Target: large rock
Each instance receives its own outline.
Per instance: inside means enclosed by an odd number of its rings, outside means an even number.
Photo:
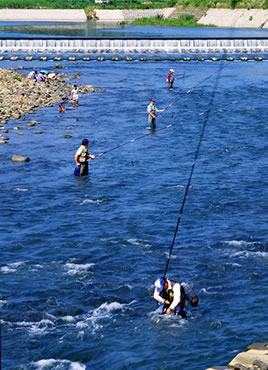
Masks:
[[[228,365],[228,367],[220,366],[211,367],[205,370],[231,370],[229,369],[236,370],[268,370],[268,342],[263,343],[256,343],[252,344],[247,347],[246,352],[242,352],[237,355]]]
[[[235,369],[239,368],[238,365],[242,365],[243,366],[247,369],[253,369],[253,366],[257,366],[262,370],[264,369],[260,368],[256,361],[259,361],[259,364],[264,363],[262,364],[266,365],[266,370],[268,370],[268,349],[265,350],[251,349],[246,352],[242,352],[237,355],[228,365],[231,369]],[[254,365],[252,364],[255,363]]]
[[[12,161],[17,162],[29,162],[30,160],[30,158],[26,156],[14,155],[13,155],[11,159]]]

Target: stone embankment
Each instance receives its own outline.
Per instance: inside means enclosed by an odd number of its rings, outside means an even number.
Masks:
[[[176,8],[156,9],[137,10],[139,9],[125,10],[115,10],[95,9],[95,20],[100,23],[118,23],[123,22],[130,23],[137,19],[154,17],[160,14],[164,18],[174,19],[178,18],[182,15],[193,15],[200,25],[214,25],[218,27],[235,28],[259,28],[268,29],[268,10],[258,9],[213,9],[191,8],[183,8],[180,6]]]
[[[161,9],[128,9],[116,10],[96,9],[94,10],[95,20],[99,23],[118,23],[123,22],[130,23],[137,19],[155,17],[159,15],[165,18],[170,17],[176,8],[165,8]]]
[[[201,25],[210,25],[212,24],[218,27],[233,28],[255,28],[268,29],[268,10],[258,9],[208,9],[206,12],[197,22]]]
[[[240,353],[229,363],[227,367],[218,366],[205,369],[208,370],[268,370],[268,342],[264,343],[256,343],[248,346],[245,352]]]

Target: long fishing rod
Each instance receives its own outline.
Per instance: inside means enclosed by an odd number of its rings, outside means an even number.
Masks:
[[[168,268],[173,249],[177,233],[180,223],[184,207],[188,193],[190,187],[195,165],[197,161],[200,149],[203,139],[208,120],[213,107],[216,93],[220,79],[223,68],[224,68],[223,63],[223,57],[225,53],[223,54],[214,85],[214,87],[209,104],[208,105],[208,109],[200,113],[205,115],[203,124],[199,140],[195,154],[187,184],[185,191],[184,197],[182,202],[178,218],[174,234],[170,248],[169,254],[164,272],[164,277],[165,279]],[[192,91],[190,89],[188,92]]]
[[[196,163],[197,161],[200,149],[203,139],[208,120],[213,106],[217,88],[218,88],[218,85],[223,67],[221,66],[218,71],[217,77],[215,81],[214,87],[208,107],[208,109],[204,112],[205,116],[204,121],[200,135],[199,141],[197,147],[194,158],[191,168],[190,174],[188,180],[187,186],[186,187],[184,196],[180,210],[176,226],[174,234],[170,248],[169,254],[163,276],[165,279],[168,268],[173,249],[176,237],[180,223],[185,204],[188,193],[191,183],[191,181]]]
[[[130,143],[132,143],[141,139],[147,136],[150,136],[151,134],[152,133],[148,133],[146,134],[145,134],[130,140],[108,150],[98,154],[97,156],[96,154],[96,158],[101,157],[101,156],[110,152],[126,145]],[[168,125],[157,130],[160,131],[161,131],[165,129],[173,126],[175,124],[168,124]]]

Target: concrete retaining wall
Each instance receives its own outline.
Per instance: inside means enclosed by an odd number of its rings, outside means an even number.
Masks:
[[[198,22],[200,24],[207,25],[212,24],[218,27],[243,28],[261,28],[268,29],[268,10],[256,9],[249,9],[251,10],[243,9],[208,9],[205,15],[200,18]]]
[[[86,22],[87,18],[84,10],[76,9],[0,9],[0,21],[25,22]]]

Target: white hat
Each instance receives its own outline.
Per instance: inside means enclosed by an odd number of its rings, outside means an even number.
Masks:
[[[170,69],[170,72],[174,72],[174,70],[172,69]]]
[[[160,278],[156,280],[154,284],[154,285],[158,292],[161,292],[163,289],[165,282],[164,278]]]

